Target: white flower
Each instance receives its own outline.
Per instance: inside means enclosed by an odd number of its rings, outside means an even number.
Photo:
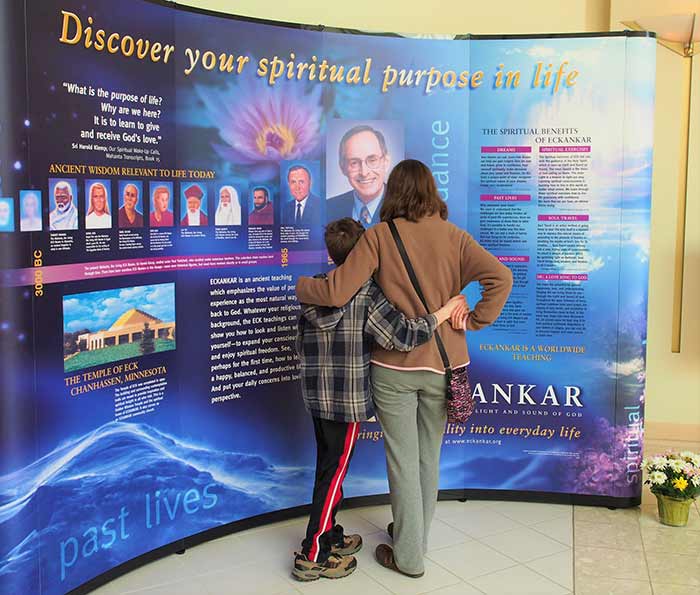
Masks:
[[[691,452],[691,461],[696,467],[700,468],[700,454],[692,454]]]
[[[696,475],[691,478],[691,483],[696,487],[700,487],[700,476]]]
[[[650,474],[649,479],[651,483],[656,485],[660,485],[664,484],[667,480],[666,474],[661,471],[654,471]]]
[[[681,472],[683,471],[686,464],[685,461],[677,459],[672,459],[674,460],[669,460],[668,465],[674,472]]]
[[[695,456],[693,452],[691,451],[683,451],[679,453],[680,457],[684,459],[690,459],[694,456]]]
[[[654,468],[660,470],[661,470],[667,467],[669,463],[669,458],[657,456],[652,458],[650,464],[650,468]]]

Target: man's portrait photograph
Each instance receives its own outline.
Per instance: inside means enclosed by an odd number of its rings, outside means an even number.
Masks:
[[[201,183],[194,183],[190,184],[183,184],[181,190],[182,194],[181,199],[181,226],[185,227],[208,226],[208,221],[207,194],[205,185]]]
[[[282,198],[282,224],[299,227],[320,228],[325,224],[324,212],[325,208],[322,189],[322,185],[319,162],[309,161],[282,161],[280,165],[280,182]]]
[[[77,181],[74,179],[63,179],[49,178],[49,185],[50,202],[49,223],[50,231],[78,230],[78,208]]]
[[[372,120],[368,121],[330,120],[328,124],[326,151],[326,181],[327,185],[326,220],[331,221],[346,217],[350,217],[358,221],[366,228],[378,223],[388,176],[393,166],[404,158],[404,138],[403,123],[396,121]]]
[[[269,188],[261,185],[257,185],[252,188],[252,196],[253,208],[250,212],[248,218],[248,226],[269,226],[274,225],[274,206]]]

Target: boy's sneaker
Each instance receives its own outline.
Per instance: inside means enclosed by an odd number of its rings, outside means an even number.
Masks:
[[[350,535],[345,535],[342,544],[335,545],[331,547],[331,553],[343,556],[354,554],[361,550],[363,544],[361,536],[357,534]]]
[[[294,566],[292,572],[292,576],[297,580],[306,582],[315,581],[322,577],[332,579],[338,579],[349,575],[357,568],[357,560],[352,556],[342,556],[335,554],[330,554],[328,558],[325,562],[312,562],[303,554],[297,553],[295,557]]]

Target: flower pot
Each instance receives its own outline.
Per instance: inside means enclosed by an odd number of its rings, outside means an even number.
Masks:
[[[680,499],[674,498],[661,494],[655,494],[657,501],[659,517],[660,522],[665,525],[681,527],[687,525],[689,515],[689,511],[693,501],[691,498],[685,499]]]

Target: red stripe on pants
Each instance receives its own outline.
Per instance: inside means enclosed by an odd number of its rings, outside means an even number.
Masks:
[[[309,555],[309,560],[316,562],[319,551],[319,539],[322,534],[331,529],[330,525],[332,517],[332,512],[333,508],[340,498],[341,489],[347,470],[350,456],[359,432],[359,422],[353,422],[348,424],[343,451],[337,467],[325,498],[319,527],[313,538],[313,541]]]

